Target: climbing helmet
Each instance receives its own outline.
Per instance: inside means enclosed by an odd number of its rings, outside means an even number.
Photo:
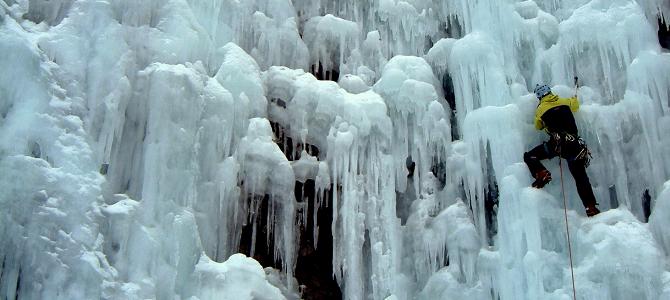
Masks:
[[[537,84],[534,90],[534,92],[538,99],[543,99],[541,98],[545,96],[550,93],[551,93],[551,90],[549,86],[542,84],[544,85]]]

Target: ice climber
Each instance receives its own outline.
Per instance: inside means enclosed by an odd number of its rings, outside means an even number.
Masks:
[[[551,173],[539,162],[544,159],[549,159],[559,156],[567,160],[570,171],[574,178],[578,193],[586,210],[586,214],[590,217],[600,213],[586,170],[589,163],[590,155],[585,143],[579,136],[573,113],[579,109],[579,104],[577,96],[570,98],[560,98],[552,92],[548,86],[538,84],[534,91],[539,101],[534,120],[536,129],[546,131],[550,137],[549,141],[542,143],[524,154],[524,160],[535,180],[532,184],[533,187],[541,188],[551,181]]]

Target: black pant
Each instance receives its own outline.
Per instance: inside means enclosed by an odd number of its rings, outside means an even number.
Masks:
[[[547,170],[540,161],[544,159],[550,159],[559,156],[566,159],[568,163],[568,167],[575,180],[577,191],[585,207],[592,206],[597,204],[595,198],[586,170],[586,160],[582,159],[575,159],[576,154],[581,150],[581,146],[574,138],[572,142],[564,141],[558,141],[553,138],[534,148],[528,152],[524,153],[524,160],[533,176],[542,170]]]

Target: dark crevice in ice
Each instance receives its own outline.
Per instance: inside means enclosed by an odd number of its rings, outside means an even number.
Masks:
[[[649,189],[645,189],[645,190],[642,196],[642,205],[644,217],[644,221],[647,222],[649,221],[649,218],[651,214],[651,198],[652,198],[650,194]]]
[[[361,262],[363,262],[362,274],[361,278],[364,282],[359,286],[362,286],[364,291],[369,291],[373,290],[373,285],[372,280],[373,273],[371,264],[363,263],[367,260],[371,259],[370,254],[373,253],[372,248],[371,242],[372,240],[370,230],[365,229],[363,239],[362,251],[361,256],[362,254]],[[372,297],[369,298],[372,299]]]
[[[435,43],[431,37],[429,36],[425,36],[424,45],[425,52],[432,48]]]
[[[331,206],[326,206],[319,208],[314,207],[316,192],[313,180],[307,180],[304,184],[297,182],[295,190],[296,192],[296,199],[306,204],[307,210],[307,218],[301,226],[300,246],[295,274],[296,278],[302,287],[302,299],[341,299],[342,295],[338,285],[332,277],[332,252],[333,246],[331,227],[333,210]],[[317,248],[314,248],[314,217],[317,216],[318,238]],[[331,192],[327,191],[324,196],[326,199],[330,199]]]
[[[15,292],[15,299],[20,299],[21,293],[21,282],[22,272],[22,268],[19,268],[17,280]]]
[[[396,216],[401,220],[401,225],[405,225],[409,217],[411,210],[411,205],[414,200],[416,200],[416,190],[414,184],[414,174],[416,166],[416,162],[414,162],[411,157],[406,157],[407,181],[406,187],[404,191],[396,191]]]
[[[440,190],[444,188],[446,184],[446,163],[443,158],[433,157],[433,160],[431,164],[431,172],[438,180],[440,184],[439,188]]]
[[[484,203],[488,245],[493,246],[493,238],[497,233],[497,212],[499,200],[499,190],[494,170],[492,165],[491,152],[491,148],[489,143],[487,143],[486,152],[486,165],[487,183],[485,195],[485,201]]]
[[[240,245],[238,251],[258,261],[262,266],[266,267],[270,266],[281,270],[281,264],[274,260],[274,243],[273,236],[267,238],[267,230],[268,226],[267,221],[269,203],[270,199],[269,195],[260,196],[256,195],[252,195],[246,200],[248,204],[256,201],[260,201],[258,210],[249,204],[249,213],[255,215],[250,221],[243,225]],[[259,197],[255,199],[250,199],[253,197]]]
[[[311,65],[310,68],[310,73],[314,75],[318,80],[328,80],[337,82],[339,78],[339,70],[337,69],[328,70],[324,70],[323,66],[320,61],[317,65]]]
[[[447,36],[451,38],[458,39],[462,38],[464,35],[464,31],[460,23],[460,21],[456,15],[450,15],[447,19],[446,26]]]
[[[658,34],[658,39],[661,46],[662,47],[666,49],[670,49],[670,29],[668,25],[663,19],[659,17],[658,22],[659,27]]]
[[[342,295],[339,287],[333,277],[332,254],[333,244],[331,227],[333,210],[328,203],[332,196],[332,189],[324,191],[323,197],[324,205],[315,208],[317,193],[314,180],[308,179],[304,183],[296,181],[294,189],[294,193],[298,209],[297,215],[301,216],[306,208],[306,219],[297,221],[300,228],[300,239],[295,274],[302,291],[302,299],[341,299]],[[254,258],[263,266],[281,269],[281,262],[274,259],[274,237],[267,238],[267,231],[268,202],[272,201],[267,194],[261,201],[260,208],[255,219],[256,231],[254,233],[254,225],[251,221],[243,226],[239,252]],[[287,136],[283,128],[277,123],[271,122],[276,143],[290,161],[299,159],[303,147],[312,156],[318,157],[319,149],[312,145],[294,144],[292,138]],[[316,248],[314,246],[314,220],[316,216],[317,222],[318,238]],[[246,199],[250,202],[254,199]]]
[[[34,158],[41,158],[42,156],[42,152],[41,147],[39,143],[35,141],[34,141],[30,143],[30,156],[32,156]]]
[[[267,194],[262,196],[258,195],[248,195],[245,201],[248,206],[249,216],[247,216],[247,222],[243,224],[238,251],[258,261],[264,267],[270,267],[278,269],[282,269],[281,261],[275,258],[274,231],[269,236],[267,231],[269,227],[268,220],[271,199],[270,195]],[[275,123],[271,123],[275,137],[275,141],[286,154],[286,139],[283,135],[283,130]],[[293,156],[292,146],[288,151],[288,156]]]
[[[319,149],[315,146],[310,144],[306,144],[300,143],[294,144],[293,138],[287,136],[284,130],[280,124],[271,121],[270,123],[275,137],[275,141],[279,148],[285,155],[288,160],[292,161],[300,159],[300,155],[304,149],[310,156],[318,157],[319,153]],[[271,102],[280,103],[285,103],[282,99],[272,99]]]
[[[449,111],[450,115],[451,135],[452,140],[456,140],[460,139],[459,129],[456,116],[457,111],[456,108],[456,102],[453,81],[451,77],[448,72],[443,75],[442,81],[442,85],[445,99],[448,104],[450,109]]]

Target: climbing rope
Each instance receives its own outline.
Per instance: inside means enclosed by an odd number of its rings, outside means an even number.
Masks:
[[[571,244],[567,212],[567,202],[565,194],[564,185],[563,175],[562,160],[560,153],[560,147],[559,149],[559,164],[561,183],[561,187],[564,206],[564,212],[566,229],[567,241],[569,256],[570,267],[572,283],[573,295],[573,300],[576,300],[576,293],[574,272],[573,263]],[[574,80],[575,89],[574,94],[576,98],[578,95],[578,77],[575,75]]]
[[[576,295],[575,280],[573,266],[573,262],[571,246],[570,232],[569,231],[567,211],[567,202],[564,189],[562,163],[562,159],[559,155],[559,163],[561,183],[561,187],[564,205],[564,210],[566,230],[569,256],[571,276],[572,280],[573,300],[576,300]]]

